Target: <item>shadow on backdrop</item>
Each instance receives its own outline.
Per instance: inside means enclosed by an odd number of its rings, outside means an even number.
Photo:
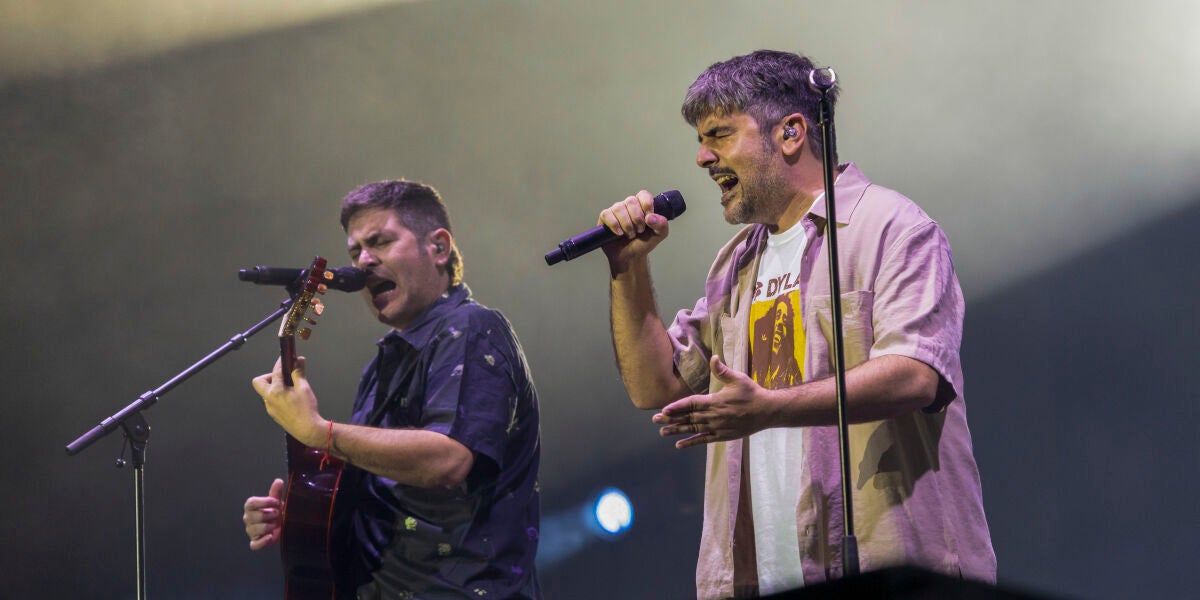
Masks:
[[[1187,575],[1200,549],[1195,533],[1200,453],[1196,428],[1200,413],[1200,372],[1195,368],[1200,322],[1195,303],[1200,293],[1200,202],[1194,202],[1181,211],[1105,243],[1095,250],[967,307],[963,355],[970,418],[1001,581],[1019,581],[1039,589],[1093,598],[1186,597],[1195,586]],[[999,250],[1021,260],[1020,247]]]

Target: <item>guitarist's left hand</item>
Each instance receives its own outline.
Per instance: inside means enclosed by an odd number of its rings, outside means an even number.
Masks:
[[[271,373],[261,375],[251,380],[255,390],[262,398],[268,414],[286,431],[303,444],[312,447],[321,447],[325,445],[327,422],[319,413],[317,399],[305,376],[305,357],[297,357],[295,367],[291,374],[293,385],[289,387],[285,383],[282,371],[282,361],[278,359]]]

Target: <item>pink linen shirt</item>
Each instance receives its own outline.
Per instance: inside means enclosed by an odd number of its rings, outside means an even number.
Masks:
[[[959,352],[965,303],[953,268],[950,246],[938,224],[902,194],[870,183],[854,164],[843,165],[835,189],[845,360],[848,369],[881,355],[903,355],[926,363],[943,379],[933,406],[883,421],[854,424],[849,427],[852,495],[861,569],[865,571],[898,564],[918,565],[955,576],[994,582],[996,562],[983,509],[980,481],[966,420]],[[722,384],[709,374],[708,361],[715,348],[730,367],[748,373],[749,316],[758,265],[768,235],[765,225],[747,226],[720,250],[707,278],[704,295],[691,310],[680,310],[669,330],[675,349],[675,364],[683,380],[696,393],[715,393]],[[837,427],[821,426],[805,428],[796,526],[805,584],[841,576],[842,503]],[[708,443],[702,535],[696,574],[698,599],[735,597],[735,563],[746,564],[746,550],[736,557],[746,533],[738,530],[745,440]],[[800,222],[809,241],[801,263],[800,294],[806,339],[804,381],[832,377],[831,299],[824,233],[825,205],[818,201]],[[738,584],[755,575],[738,572]]]

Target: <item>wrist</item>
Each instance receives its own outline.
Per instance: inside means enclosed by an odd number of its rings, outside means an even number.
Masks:
[[[333,453],[333,444],[334,428],[335,422],[332,420],[327,420],[326,433],[324,446],[320,448],[323,452],[319,467],[323,469],[330,460],[334,458]]]
[[[306,446],[316,449],[324,449],[329,435],[329,431],[333,421],[318,417],[308,429],[303,440],[302,440]]]
[[[649,274],[649,262],[648,255],[635,255],[637,256],[621,258],[615,257],[610,257],[609,261],[610,273],[610,280],[615,283],[627,283],[636,281]]]
[[[794,387],[765,390],[766,400],[765,404],[768,408],[765,415],[767,420],[766,427],[793,427],[798,426],[795,422],[795,416],[790,409],[793,408],[792,396],[798,388]]]

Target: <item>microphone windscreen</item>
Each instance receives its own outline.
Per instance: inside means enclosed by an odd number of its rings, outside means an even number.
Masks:
[[[654,212],[662,215],[671,220],[683,213],[686,209],[685,201],[679,191],[675,190],[668,190],[659,194],[654,197]]]

